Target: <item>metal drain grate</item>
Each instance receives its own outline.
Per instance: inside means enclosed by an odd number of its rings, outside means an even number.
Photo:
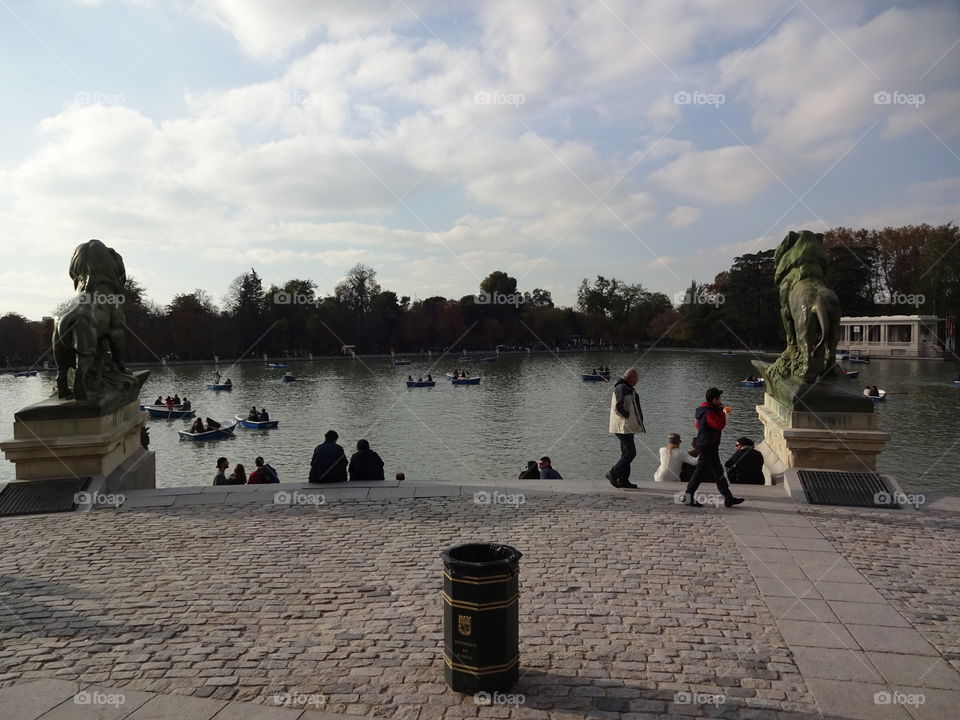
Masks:
[[[837,471],[798,470],[797,474],[809,504],[853,506],[887,508],[899,508],[893,492],[886,484],[880,475],[875,473],[857,473]]]
[[[74,496],[86,490],[90,482],[91,477],[81,477],[31,481],[9,482],[0,494],[0,517],[22,515],[73,511],[77,506]]]

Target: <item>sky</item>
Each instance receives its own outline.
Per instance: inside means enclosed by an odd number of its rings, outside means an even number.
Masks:
[[[165,305],[178,293],[203,289],[220,303],[234,277],[254,267],[268,284],[310,278],[327,295],[358,261],[376,268],[381,287],[415,298],[471,295],[492,270],[516,276],[520,290],[547,289],[561,305],[573,305],[580,280],[603,275],[676,296],[694,279],[708,283],[738,255],[774,247],[790,230],[958,222],[960,205],[960,10],[955,2],[856,0],[524,0],[324,0],[0,0],[0,310],[40,319],[73,293],[67,271],[73,247],[95,237],[117,250],[150,299]]]

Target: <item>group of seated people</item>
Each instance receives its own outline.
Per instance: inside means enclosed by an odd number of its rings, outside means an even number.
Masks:
[[[674,433],[667,436],[667,446],[660,448],[660,465],[654,475],[654,482],[675,481],[673,482],[688,482],[697,463],[699,451],[693,446],[688,452],[680,448],[681,439],[678,434]],[[754,446],[754,442],[746,437],[740,437],[736,441],[734,454],[724,464],[729,483],[752,484],[764,485],[765,481],[763,473],[763,456]]]
[[[265,408],[263,408],[258,412],[255,405],[250,408],[248,413],[247,420],[258,422],[265,422],[270,420],[269,415]]]
[[[433,381],[432,377],[430,373],[428,373],[426,379],[427,382],[431,382]],[[407,382],[415,382],[411,375],[408,375]],[[424,382],[424,378],[420,375],[416,381],[417,382]]]
[[[552,467],[552,462],[550,456],[542,456],[538,462],[533,460],[527,461],[527,467],[519,474],[518,479],[563,479],[561,475],[556,469]]]
[[[156,399],[154,405],[159,406],[163,405],[167,407],[168,410],[178,409],[183,410],[189,410],[193,407],[185,395],[181,402],[180,396],[176,394],[172,397],[168,395],[165,399],[160,396]]]
[[[867,390],[866,395],[873,397],[880,397],[880,392],[878,386],[875,385],[871,386],[867,386]]]
[[[466,370],[460,369],[456,369],[453,374],[453,379],[466,379],[470,377],[470,374]]]
[[[213,485],[271,484],[280,482],[279,475],[273,467],[265,463],[263,458],[258,456],[255,460],[255,470],[247,476],[244,465],[238,463],[230,474],[225,474],[229,464],[226,457],[220,457],[217,461],[217,473],[214,478]]]
[[[762,379],[752,375],[748,375],[745,379],[744,382],[758,382]]]
[[[352,454],[348,462],[343,447],[337,443],[339,436],[335,430],[328,430],[324,436],[324,442],[316,446],[312,457],[308,481],[312,483],[334,483],[341,482],[352,481],[384,480],[384,462],[378,454],[370,448],[370,442],[364,438],[356,442],[356,452]],[[397,478],[402,479],[399,472]]]
[[[596,375],[610,375],[610,370],[608,366],[605,367],[593,368],[591,374]]]
[[[204,424],[204,420],[198,417],[195,420],[189,432],[193,434],[197,434],[205,432],[209,432],[220,428],[222,424],[210,418],[206,418],[206,425]]]

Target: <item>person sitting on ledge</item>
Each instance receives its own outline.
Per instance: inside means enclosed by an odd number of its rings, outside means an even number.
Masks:
[[[271,484],[280,482],[279,475],[273,467],[265,463],[263,457],[258,456],[255,460],[256,469],[250,474],[246,484]]]
[[[370,449],[369,443],[365,438],[357,441],[357,452],[352,455],[349,464],[349,481],[384,480],[383,461],[378,454]]]
[[[217,459],[216,466],[217,472],[213,480],[213,485],[217,486],[220,485],[229,485],[225,472],[229,465],[228,461],[226,457],[220,457]],[[201,422],[199,418],[197,422]]]
[[[308,482],[313,483],[334,483],[347,481],[347,470],[348,462],[342,447],[336,442],[339,436],[335,430],[329,430],[324,435],[325,441],[315,447],[311,462],[311,467]]]
[[[684,465],[695,466],[697,462],[697,458],[680,449],[681,437],[676,433],[672,433],[667,436],[667,445],[659,449],[660,465],[653,478],[655,482],[671,481],[675,482],[682,481]]]
[[[250,408],[250,410],[248,413],[248,420],[253,421],[259,421],[259,414],[255,405]]]
[[[525,469],[520,472],[518,479],[540,479],[540,473],[537,461],[533,460],[528,461]]]
[[[540,458],[539,465],[540,471],[539,475],[540,479],[562,479],[561,475],[557,470],[552,467],[551,460],[547,455]]]
[[[269,414],[265,408],[261,408],[261,410],[258,416],[258,422],[266,422],[270,420]]]
[[[746,437],[741,437],[736,440],[736,452],[724,463],[729,483],[751,484],[760,485],[766,484],[763,472],[763,455],[754,448],[754,442]]]
[[[247,478],[244,465],[238,463],[235,467],[233,472],[227,477],[227,484],[232,485],[242,485],[247,484]]]

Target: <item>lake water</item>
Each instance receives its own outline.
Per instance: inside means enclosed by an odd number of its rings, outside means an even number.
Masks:
[[[603,363],[616,375],[635,364],[640,372],[639,390],[648,434],[638,437],[638,458],[634,461],[632,480],[651,480],[658,463],[658,450],[669,432],[680,432],[686,447],[694,434],[693,413],[706,388],[714,384],[724,390],[724,401],[735,408],[724,434],[723,458],[732,454],[734,439],[743,434],[759,442],[763,432],[754,407],[763,400],[763,391],[739,387],[738,381],[754,371],[747,353],[726,359],[706,352],[669,352],[569,354],[557,358],[545,355],[508,355],[493,363],[475,362],[463,365],[483,377],[479,386],[452,386],[443,376],[454,363],[414,359],[410,366],[394,367],[389,359],[330,359],[291,363],[298,382],[282,383],[282,370],[271,370],[260,364],[243,364],[221,369],[235,383],[233,392],[206,391],[213,366],[153,367],[140,401],[147,403],[173,392],[190,398],[199,415],[225,421],[257,404],[281,422],[277,431],[253,431],[237,428],[235,438],[203,443],[178,440],[177,429],[188,429],[190,420],[149,420],[151,447],[157,454],[157,486],[164,487],[211,483],[220,454],[252,471],[254,457],[261,455],[278,470],[284,481],[306,480],[312,451],[327,429],[336,429],[349,457],[358,438],[367,438],[384,460],[388,478],[402,470],[410,480],[450,481],[516,478],[525,462],[547,454],[566,479],[601,478],[619,455],[617,440],[607,432],[611,384],[582,382],[580,375]],[[954,386],[955,367],[942,361],[876,360],[862,369],[855,388],[874,383],[891,392],[886,402],[877,405],[881,427],[893,434],[891,445],[880,459],[880,471],[893,474],[909,492],[960,491],[960,477],[954,459],[960,448],[956,417],[960,387]],[[5,418],[2,438],[12,437],[13,412],[49,396],[53,389],[53,376],[18,379],[3,374],[0,378],[0,418]],[[429,370],[439,382],[434,389],[407,389],[406,375],[425,375]],[[0,481],[14,478],[11,462],[0,463]]]

